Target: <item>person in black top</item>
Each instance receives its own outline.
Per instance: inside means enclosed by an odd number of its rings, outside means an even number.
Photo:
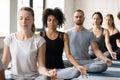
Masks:
[[[80,65],[76,62],[74,58],[71,54],[69,46],[69,39],[67,34],[63,32],[58,31],[57,28],[61,28],[63,23],[64,23],[65,19],[64,15],[60,9],[58,8],[50,9],[52,8],[46,8],[43,12],[43,19],[42,17],[44,28],[45,26],[45,30],[42,32],[40,32],[40,36],[41,35],[45,38],[46,42],[46,61],[45,59],[46,67],[49,69],[53,69],[55,68],[57,72],[57,78],[64,79],[70,79],[78,77],[80,74],[80,72],[83,76],[87,77],[87,72],[86,68]],[[71,67],[65,68],[63,61],[62,54],[63,56],[63,50],[65,50],[66,55],[69,60],[74,66],[75,67]]]
[[[113,55],[117,57],[115,58],[118,60],[120,60],[120,46],[118,45],[119,43],[120,37],[120,33],[118,29],[116,27],[114,22],[114,18],[112,14],[107,14],[105,17],[106,28],[108,29],[110,36],[111,37],[109,37],[112,48],[114,52],[117,52],[115,53],[117,54]],[[113,56],[110,56],[109,57],[109,58],[113,59]]]

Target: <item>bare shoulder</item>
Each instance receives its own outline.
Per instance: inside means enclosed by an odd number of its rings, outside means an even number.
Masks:
[[[119,32],[119,31],[116,27],[113,32],[114,34]]]
[[[108,32],[108,29],[104,29],[104,32]]]
[[[69,38],[68,34],[66,33],[64,33],[64,40],[68,40]]]
[[[109,31],[106,29],[105,28],[103,33],[106,34],[104,35],[109,34]]]

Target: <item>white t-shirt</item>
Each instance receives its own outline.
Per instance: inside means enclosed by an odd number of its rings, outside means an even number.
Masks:
[[[39,36],[36,34],[34,34],[31,38],[26,41],[21,41],[16,38],[15,33],[13,33],[11,34],[4,39],[4,43],[8,45],[10,49],[11,58],[12,70],[12,74],[16,76],[27,77],[31,77],[36,75],[40,75],[38,74],[37,59],[37,55],[38,47],[39,49],[44,42],[45,44],[45,42],[44,38]]]

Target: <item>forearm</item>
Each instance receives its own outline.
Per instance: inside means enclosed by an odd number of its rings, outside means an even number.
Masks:
[[[3,58],[2,57],[2,62],[5,70],[6,68],[7,70],[9,63],[9,61]]]
[[[97,50],[94,52],[97,57],[98,58],[102,60],[106,59],[106,58],[100,50]]]
[[[43,67],[44,68],[40,68],[38,69],[39,73],[39,74],[43,74],[44,75],[49,76],[48,70],[47,69]]]
[[[76,66],[80,66],[75,59],[70,53],[67,57],[69,61],[74,65],[72,66],[78,67]]]
[[[106,44],[107,50],[108,48],[109,53],[113,52],[112,47],[109,43],[107,46]]]

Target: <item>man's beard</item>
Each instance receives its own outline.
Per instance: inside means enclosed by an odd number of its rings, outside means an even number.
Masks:
[[[83,22],[76,22],[76,25],[83,25]]]

